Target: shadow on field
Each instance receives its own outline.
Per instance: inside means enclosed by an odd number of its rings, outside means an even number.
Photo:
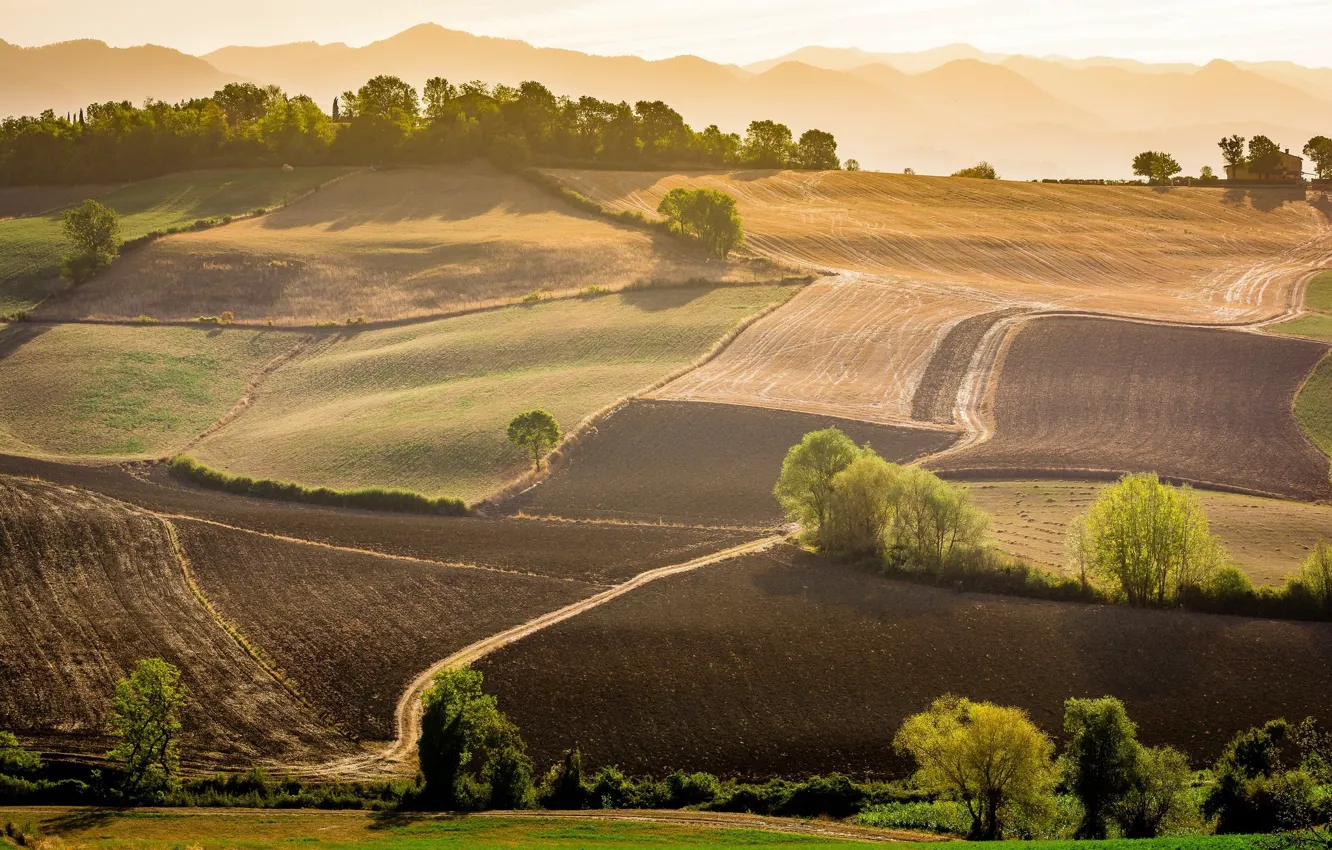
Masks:
[[[454,815],[440,812],[422,811],[408,811],[391,809],[376,812],[371,815],[369,829],[373,831],[377,830],[394,829],[406,827],[425,821],[429,821],[433,823],[445,823],[465,818],[465,815]]]
[[[628,290],[623,293],[623,301],[630,306],[649,312],[669,310],[682,307],[708,294],[712,289],[712,285],[705,283],[696,286],[690,286],[654,288],[639,290]]]
[[[56,834],[71,832],[84,831],[109,824],[121,815],[125,810],[114,808],[93,808],[75,810],[62,813],[43,824],[44,831]]]
[[[0,360],[7,358],[28,343],[38,338],[49,330],[53,326],[19,323],[11,323],[0,329]]]

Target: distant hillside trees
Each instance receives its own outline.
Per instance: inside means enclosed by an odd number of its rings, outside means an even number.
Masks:
[[[90,278],[99,270],[110,264],[118,254],[121,245],[119,217],[116,212],[95,200],[89,199],[78,206],[67,210],[63,216],[63,229],[66,237],[74,248],[74,253],[65,257],[62,264],[62,275],[75,284],[81,283]]]
[[[698,238],[716,256],[725,259],[730,252],[742,244],[744,235],[741,219],[736,209],[736,201],[732,196],[719,190],[706,188],[694,189],[676,188],[667,193],[658,205],[657,212],[667,218],[672,230]]]
[[[1152,151],[1148,150],[1136,155],[1132,163],[1134,175],[1148,178],[1149,182],[1159,185],[1168,185],[1173,177],[1182,172],[1182,168],[1176,159],[1169,153],[1162,151]]]
[[[231,83],[209,96],[173,104],[151,101],[139,108],[126,101],[90,105],[82,116],[57,116],[50,110],[37,117],[9,118],[0,123],[0,186],[132,180],[183,169],[224,166],[405,163],[424,164],[459,162],[481,157],[519,167],[525,160],[549,165],[628,167],[632,168],[741,166],[769,168],[834,169],[838,167],[836,138],[824,131],[809,129],[795,141],[789,127],[770,120],[752,122],[744,138],[712,126],[695,132],[674,109],[660,101],[610,102],[591,97],[558,97],[539,82],[527,81],[516,87],[473,81],[457,84],[440,77],[431,78],[420,92],[400,78],[381,74],[334,100],[332,117],[307,97],[248,83]]]
[[[1000,178],[995,168],[986,161],[981,161],[975,165],[955,172],[950,176],[955,177],[959,177],[994,180]]]

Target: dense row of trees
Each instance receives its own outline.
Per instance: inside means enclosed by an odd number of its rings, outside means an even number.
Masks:
[[[398,77],[379,76],[335,100],[329,115],[305,95],[289,95],[274,86],[263,88],[247,83],[231,83],[210,96],[172,104],[150,101],[138,108],[128,102],[93,104],[76,114],[10,118],[0,123],[0,184],[74,183],[137,179],[174,170],[221,165],[310,164],[439,163],[487,156],[503,166],[519,167],[534,160],[560,164],[711,166],[738,165],[767,168],[839,169],[836,139],[829,133],[811,128],[796,139],[789,127],[770,120],[752,121],[744,136],[721,131],[715,124],[697,132],[687,125],[680,114],[661,101],[609,102],[590,97],[557,97],[541,83],[530,81],[515,87],[473,81],[456,85],[440,77],[430,79],[421,93]]]

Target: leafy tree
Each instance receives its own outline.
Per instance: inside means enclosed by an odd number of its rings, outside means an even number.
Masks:
[[[705,188],[697,189],[675,188],[668,192],[658,205],[657,212],[666,217],[672,230],[699,238],[711,252],[724,259],[733,250],[743,243],[743,226],[733,197],[719,190]]]
[[[1319,135],[1310,139],[1303,149],[1304,156],[1310,159],[1317,179],[1322,180],[1332,180],[1332,138]]]
[[[909,755],[917,762],[916,782],[924,789],[961,802],[972,819],[970,838],[996,840],[1002,836],[1006,808],[1036,806],[1047,800],[1054,784],[1053,744],[1020,709],[969,700],[950,695],[939,698],[924,712],[908,717],[895,736],[895,746],[899,753]]]
[[[1301,570],[1296,580],[1311,596],[1324,613],[1332,615],[1332,546],[1325,540],[1319,540],[1314,549],[1302,564]]]
[[[1077,832],[1077,838],[1104,839],[1107,835],[1107,820],[1132,786],[1140,748],[1136,738],[1136,726],[1129,719],[1121,701],[1111,696],[1097,699],[1069,699],[1065,702],[1064,729],[1069,737],[1060,761],[1065,784],[1082,804],[1084,815]]]
[[[1115,815],[1124,838],[1157,838],[1169,823],[1182,820],[1196,806],[1189,791],[1193,773],[1184,754],[1170,747],[1138,747],[1129,787],[1116,804]]]
[[[784,168],[790,163],[793,151],[792,133],[787,126],[768,120],[752,121],[747,130],[743,147],[743,157],[746,164],[758,168]]]
[[[685,154],[688,146],[688,134],[686,125],[681,115],[661,101],[639,101],[635,105],[640,137],[645,155],[659,158]]]
[[[214,93],[212,99],[222,110],[231,126],[235,127],[247,122],[253,122],[263,117],[267,110],[270,91],[252,83],[230,83]]]
[[[1144,151],[1136,156],[1133,161],[1133,174],[1148,178],[1151,183],[1162,185],[1169,184],[1171,178],[1182,172],[1182,168],[1172,155],[1166,152],[1154,151]]]
[[[828,428],[823,430],[806,433],[799,444],[792,447],[785,456],[778,481],[774,488],[774,494],[782,506],[788,519],[801,524],[808,535],[819,540],[831,504],[835,477],[853,463],[863,452],[838,428]]]
[[[807,170],[836,170],[841,167],[837,155],[837,142],[832,134],[815,129],[809,129],[802,134],[797,145],[794,159],[797,167]]]
[[[1118,483],[1104,489],[1077,528],[1085,538],[1078,545],[1086,551],[1092,574],[1121,591],[1132,606],[1172,603],[1203,587],[1226,558],[1221,544],[1211,533],[1204,511],[1190,487],[1177,488],[1161,483],[1155,474],[1125,475]]]
[[[986,161],[982,161],[973,166],[962,169],[953,173],[951,176],[955,177],[985,179],[993,180],[998,179],[999,175],[994,167]]]
[[[989,521],[988,516],[974,506],[965,488],[948,484],[930,471],[916,467],[905,467],[902,471],[894,534],[896,542],[916,565],[939,570],[953,563],[959,553],[976,549],[982,544]]]
[[[1302,764],[1292,767],[1288,758],[1296,743],[1291,725],[1282,718],[1240,733],[1229,743],[1213,769],[1216,780],[1204,800],[1203,811],[1207,817],[1217,817],[1216,831],[1223,834],[1262,833],[1305,828],[1316,818],[1317,809],[1315,780]]]
[[[457,102],[458,96],[458,88],[441,76],[428,79],[423,90],[424,116],[427,121],[433,124],[437,124],[447,121],[453,121],[456,117],[460,108]]]
[[[63,228],[65,236],[73,245],[75,252],[64,259],[62,272],[66,278],[77,284],[85,281],[98,271],[111,263],[118,254],[121,243],[119,217],[115,211],[95,200],[89,199],[78,206],[67,210],[63,216]]]
[[[1248,164],[1250,169],[1257,174],[1261,180],[1270,180],[1281,166],[1281,149],[1278,144],[1266,136],[1260,135],[1250,138]]]
[[[9,776],[20,777],[28,775],[40,769],[42,765],[40,754],[29,751],[23,748],[15,735],[6,731],[0,731],[0,776]]]
[[[1204,165],[1201,169],[1199,179],[1203,182],[1214,182],[1219,179],[1210,165]]]
[[[124,771],[123,791],[129,799],[146,799],[158,796],[177,783],[179,775],[179,739],[181,732],[180,715],[188,697],[188,688],[181,682],[179,669],[159,658],[139,660],[129,677],[117,681],[109,723],[111,734],[120,741],[107,755],[108,760],[118,763]]]
[[[339,98],[335,96],[332,107],[332,120],[336,122],[340,121],[340,111]]]
[[[532,455],[535,470],[539,471],[541,467],[541,459],[558,444],[562,437],[562,433],[558,424],[553,415],[542,409],[535,409],[515,416],[508,426],[507,437],[510,443],[527,449]]]
[[[901,486],[902,468],[886,461],[866,447],[847,467],[834,476],[826,524],[821,527],[821,545],[830,553],[855,556],[880,554],[884,549],[896,515]]]
[[[560,762],[552,766],[543,783],[541,794],[541,802],[545,808],[557,810],[578,810],[583,808],[586,802],[586,796],[582,783],[582,758],[580,749],[576,746],[564,751]]]
[[[844,167],[846,171],[860,171],[861,167],[859,161],[853,158],[846,160]]]
[[[1245,147],[1246,139],[1238,135],[1232,135],[1221,140],[1218,144],[1222,152],[1223,159],[1227,166],[1240,167],[1246,165]]]

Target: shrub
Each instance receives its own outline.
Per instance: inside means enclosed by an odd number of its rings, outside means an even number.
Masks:
[[[197,317],[196,321],[202,324],[221,324],[221,319],[217,316],[206,316],[202,315]]]
[[[985,161],[981,161],[974,166],[962,169],[953,173],[951,176],[957,177],[996,180],[999,176],[994,167]]]
[[[223,311],[218,318],[219,324],[232,324],[234,321],[234,315],[232,311]]]
[[[733,197],[719,190],[674,188],[664,196],[657,207],[657,212],[666,217],[672,231],[698,238],[715,255],[724,259],[744,242],[743,226]]]
[[[550,768],[538,793],[538,800],[543,807],[555,810],[578,810],[584,808],[588,802],[586,792],[582,785],[582,758],[580,750],[576,747],[565,751],[560,762]]]
[[[75,284],[83,283],[113,261],[120,251],[121,243],[119,217],[115,211],[95,200],[90,199],[66,211],[63,215],[63,229],[66,237],[74,246],[74,253],[64,258],[62,265],[62,275]]]
[[[138,324],[155,324],[159,323],[159,320],[145,314],[137,315],[133,321]]]

